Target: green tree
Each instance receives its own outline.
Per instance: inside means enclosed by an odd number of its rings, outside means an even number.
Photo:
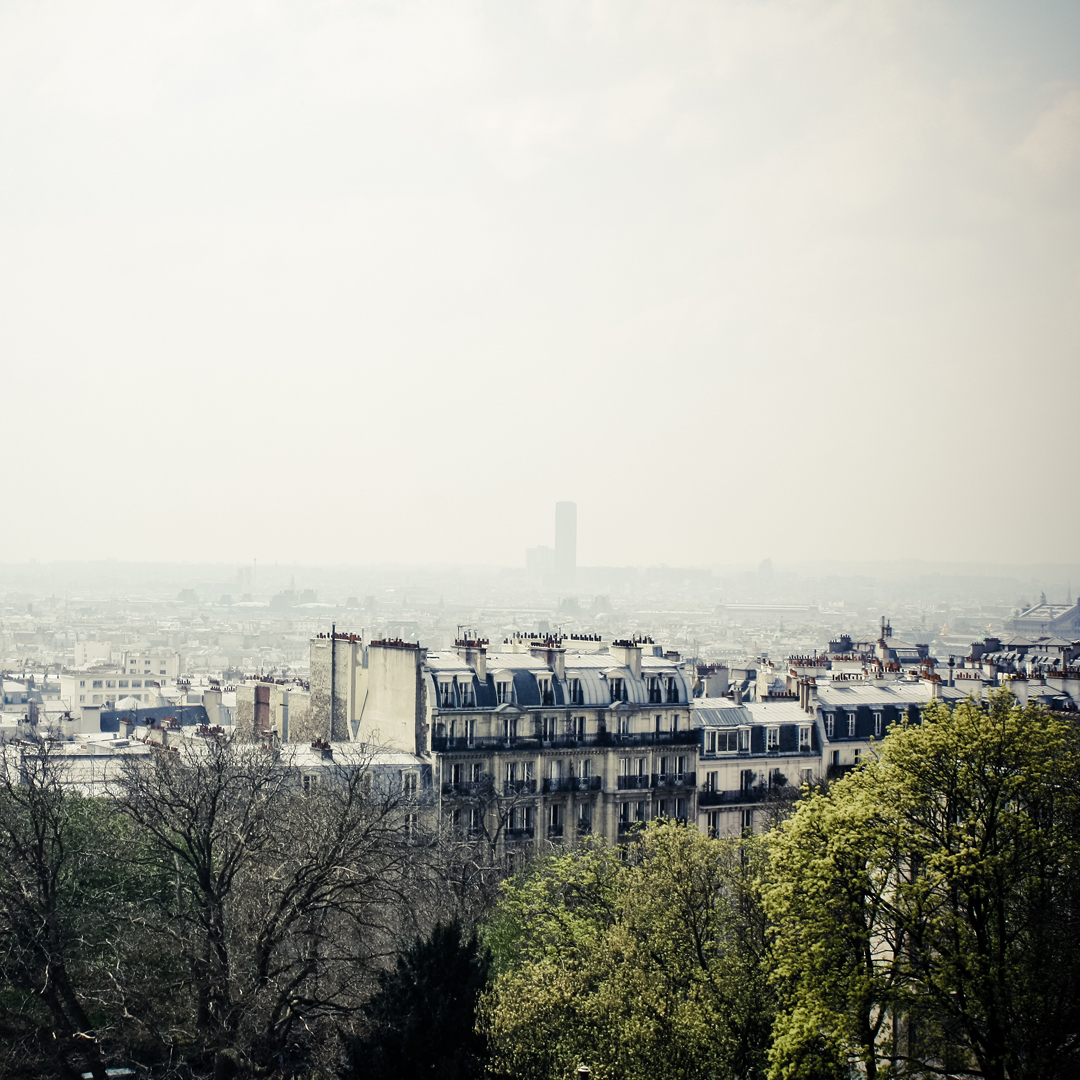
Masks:
[[[1080,762],[1075,729],[1035,706],[1021,707],[1006,690],[983,702],[971,698],[951,708],[938,702],[925,709],[921,724],[892,728],[874,761],[805,801],[774,836],[765,905],[776,933],[773,954],[781,1001],[772,1053],[772,1076],[786,1080],[836,1074],[857,1061],[868,1076],[968,1075],[1013,1080],[1075,1076],[1078,1066],[1080,940],[1075,932],[1080,912]]]
[[[341,1075],[376,1080],[408,1080],[436,1076],[443,1080],[472,1080],[483,1075],[487,1055],[485,1040],[476,1030],[476,1007],[479,994],[487,982],[489,964],[475,933],[463,940],[461,925],[453,923],[436,926],[429,938],[418,938],[398,955],[395,968],[379,976],[379,990],[361,1007],[365,1025],[361,1035],[345,1039],[347,1066]]]
[[[539,1080],[569,1075],[580,1060],[589,1064],[595,1077],[634,1080],[661,1075],[676,1080],[762,1075],[772,1011],[770,993],[760,967],[765,945],[764,922],[756,894],[760,857],[756,841],[714,840],[672,822],[655,822],[622,850],[593,845],[545,861],[524,879],[507,887],[489,932],[499,971],[482,1005],[482,1024],[491,1041],[494,1068],[497,1073]]]

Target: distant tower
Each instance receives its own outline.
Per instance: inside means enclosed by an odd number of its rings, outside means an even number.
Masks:
[[[574,588],[576,573],[576,536],[577,514],[576,503],[567,501],[556,502],[555,570],[559,588]]]

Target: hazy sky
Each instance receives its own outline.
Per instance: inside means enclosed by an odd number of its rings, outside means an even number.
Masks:
[[[579,562],[699,564],[830,557],[1075,561],[1080,533],[1077,442],[1080,370],[1080,4],[1070,2],[562,2],[49,2],[6,0],[0,8],[0,430],[4,485],[0,561],[38,559],[522,562],[525,546],[553,542],[555,500],[579,502]]]

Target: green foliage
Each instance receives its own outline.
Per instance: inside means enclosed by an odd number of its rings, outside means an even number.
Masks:
[[[951,709],[937,702],[925,710],[923,724],[895,727],[883,742],[879,758],[804,802],[770,841],[772,860],[764,899],[775,933],[773,957],[781,1001],[771,1058],[775,1080],[820,1076],[857,1062],[868,1076],[925,1075],[941,1071],[1013,1080],[1073,1076],[1078,1066],[1074,1037],[1080,1028],[1080,944],[1075,933],[1080,907],[1080,761],[1074,729],[1034,706],[1021,708],[1006,690],[984,703],[969,699]]]
[[[492,925],[501,968],[481,1006],[481,1025],[490,1038],[495,1072],[531,1080],[569,1075],[581,1060],[601,1079],[748,1077],[763,1063],[771,1013],[760,961],[764,950],[764,925],[755,891],[761,860],[754,842],[712,840],[671,822],[654,822],[642,832],[640,840],[620,851],[595,844],[548,860],[523,880],[507,887]]]
[[[408,1080],[436,1076],[443,1080],[472,1080],[482,1075],[486,1061],[486,1042],[475,1029],[477,999],[488,978],[488,961],[475,934],[463,941],[460,924],[438,925],[427,939],[418,938],[398,956],[394,970],[380,974],[378,991],[361,1009],[367,1023],[361,1036],[345,1040],[348,1065],[342,1077],[362,1077],[366,1080]]]

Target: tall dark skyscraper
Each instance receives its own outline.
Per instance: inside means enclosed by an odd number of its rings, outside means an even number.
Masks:
[[[576,547],[577,507],[575,502],[561,501],[556,503],[555,572],[559,587],[572,588],[575,583],[577,558]]]

